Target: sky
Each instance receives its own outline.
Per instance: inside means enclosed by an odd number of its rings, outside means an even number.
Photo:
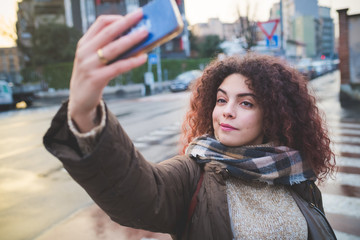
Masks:
[[[249,11],[251,17],[255,13],[254,20],[261,21],[267,21],[269,17],[270,10],[273,4],[280,1],[278,0],[185,0],[186,13],[188,21],[192,24],[200,22],[206,22],[209,17],[217,17],[221,20],[225,22],[233,22],[237,15],[236,8],[240,8],[242,14],[245,15],[246,11],[247,3],[251,3]],[[360,0],[318,0],[318,5],[321,6],[331,7],[331,15],[336,23],[338,16],[336,10],[337,9],[349,8],[348,14],[355,14],[360,13]],[[256,12],[253,10],[256,9]]]
[[[233,22],[237,15],[237,8],[240,9],[240,14],[245,15],[246,13],[247,3],[250,3],[249,15],[257,21],[268,21],[270,9],[275,2],[279,2],[279,0],[185,0],[185,7],[186,17],[190,24],[194,24],[202,22],[207,22],[207,18],[218,18],[224,22]],[[338,16],[336,10],[337,9],[349,8],[348,14],[360,14],[360,0],[318,0],[318,4],[321,6],[326,6],[331,8],[331,15],[336,26],[338,22]],[[16,2],[22,0],[0,0],[0,30],[5,28],[8,26],[13,26],[16,21],[16,16],[17,6]],[[9,47],[14,46],[14,42],[10,39],[2,36],[0,32],[0,47]]]

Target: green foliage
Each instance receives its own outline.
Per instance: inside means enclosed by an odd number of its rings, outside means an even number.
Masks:
[[[26,44],[22,41],[20,35],[21,35],[20,31],[20,25],[19,21],[17,21],[16,26],[16,31],[18,36],[19,36],[16,40],[16,43],[17,47],[20,51],[24,57],[24,63],[26,67],[30,67],[31,65],[32,52],[32,48]],[[27,29],[29,34],[33,35],[33,28],[28,27],[28,29]]]
[[[198,42],[198,37],[195,36],[192,32],[193,31],[189,31],[189,37],[190,47],[191,51],[197,52],[199,51]]]
[[[192,54],[192,56],[197,56],[203,58],[211,58],[216,57],[220,52],[221,54],[222,50],[220,47],[221,40],[219,36],[217,35],[208,35],[204,37],[200,38],[195,35],[190,31],[189,30],[189,35],[190,47]]]
[[[65,25],[51,23],[46,25],[40,25],[34,32],[32,39],[32,56],[31,60],[33,66],[37,66],[47,64],[64,62],[73,60],[75,55],[76,45],[82,34],[74,28],[70,28]]]
[[[69,87],[69,83],[71,76],[73,65],[72,61],[65,63],[61,63],[45,65],[42,69],[41,74],[33,68],[24,68],[22,72],[25,82],[39,82],[43,81],[47,84],[49,88],[60,89],[66,89]],[[172,80],[179,74],[185,71],[195,69],[199,69],[205,67],[209,63],[211,59],[207,58],[202,59],[163,59],[161,62],[163,76],[163,80]],[[118,76],[109,83],[110,86],[131,84],[132,83],[144,83],[144,74],[147,70],[147,64],[146,64],[124,74]],[[158,81],[156,69],[156,65],[153,65],[151,70],[154,73],[155,81]],[[167,75],[167,79],[165,79],[165,75]]]
[[[218,54],[222,52],[221,48],[219,46],[221,42],[221,40],[219,36],[217,35],[207,35],[203,40],[198,43],[199,55],[204,58],[214,57]]]
[[[73,64],[71,63],[60,63],[58,64],[53,64],[44,66],[43,71],[43,77],[49,88],[60,89],[65,89],[69,88],[69,85],[72,72]]]
[[[78,41],[82,35],[79,31],[74,28],[67,27],[66,25],[53,23],[49,23],[45,25],[41,25],[37,28],[29,27],[28,31],[31,35],[31,45],[25,44],[18,38],[16,42],[18,47],[25,57],[26,61],[25,60],[26,67],[39,67],[48,64],[66,62],[73,61],[75,54],[76,46]],[[17,30],[19,33],[19,22],[16,23]]]

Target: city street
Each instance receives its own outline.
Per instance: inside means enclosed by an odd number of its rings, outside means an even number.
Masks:
[[[60,106],[58,105],[5,112],[0,113],[0,239],[13,240],[33,239],[42,240],[67,239],[84,239],[88,240],[103,239],[169,239],[169,235],[134,230],[116,225],[98,208],[81,188],[71,179],[58,160],[48,153],[42,145],[42,137],[49,126],[52,117]],[[360,106],[354,106],[347,109],[341,108],[338,98],[340,79],[339,70],[310,81],[310,85],[319,101],[319,108],[324,110],[336,153],[339,170],[334,179],[329,179],[324,186],[320,186],[323,193],[324,208],[328,218],[336,232],[338,239],[360,239]],[[188,91],[179,93],[165,93],[142,98],[120,99],[113,98],[107,101],[110,110],[116,115],[136,146],[149,161],[158,162],[177,154],[178,150],[177,142],[179,138],[180,126],[188,103],[189,95]]]

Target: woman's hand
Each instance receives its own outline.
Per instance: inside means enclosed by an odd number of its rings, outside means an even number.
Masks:
[[[72,75],[70,83],[69,113],[73,121],[75,121],[80,131],[85,132],[89,131],[96,126],[96,109],[99,104],[102,97],[103,90],[110,80],[120,74],[128,71],[145,63],[148,55],[144,54],[117,61],[108,65],[103,61],[110,61],[126,51],[147,37],[148,33],[145,29],[140,30],[125,36],[121,37],[114,41],[115,38],[126,31],[138,22],[142,17],[142,10],[140,9],[125,16],[113,15],[108,15],[100,16],[93,24],[82,38],[78,42]]]

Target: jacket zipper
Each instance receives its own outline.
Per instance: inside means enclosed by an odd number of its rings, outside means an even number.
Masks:
[[[325,215],[315,204],[310,202],[309,204],[311,208],[315,209],[323,218],[326,222],[333,235],[333,237],[334,235],[336,240],[336,236],[332,228]]]

